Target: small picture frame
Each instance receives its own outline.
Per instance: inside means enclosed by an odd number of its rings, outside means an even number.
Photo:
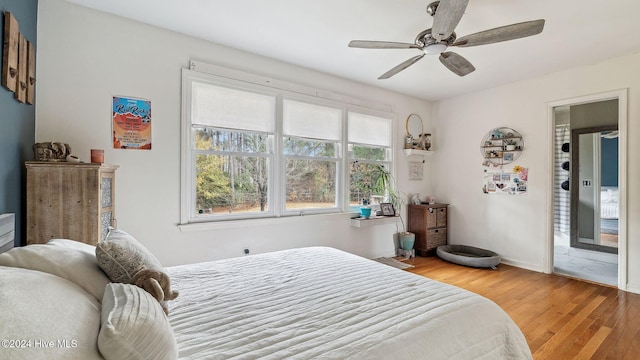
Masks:
[[[507,152],[503,154],[504,161],[513,161],[513,153]]]
[[[392,203],[381,203],[380,206],[381,211],[383,216],[395,216],[395,210]]]

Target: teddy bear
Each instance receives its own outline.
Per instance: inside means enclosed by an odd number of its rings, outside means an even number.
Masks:
[[[166,315],[168,315],[169,311],[166,301],[175,299],[178,296],[179,292],[171,289],[170,280],[169,276],[165,273],[155,269],[145,268],[138,271],[131,279],[130,283],[143,289],[152,295],[161,305]]]

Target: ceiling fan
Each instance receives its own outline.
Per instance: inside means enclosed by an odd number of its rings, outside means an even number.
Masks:
[[[387,79],[412,65],[427,55],[439,55],[440,62],[451,71],[461,77],[475,71],[475,67],[466,59],[460,55],[451,51],[445,52],[448,47],[468,47],[489,44],[521,38],[538,34],[543,31],[545,20],[541,19],[513,24],[495,28],[476,33],[457,39],[454,29],[458,24],[470,0],[443,0],[430,3],[427,7],[427,13],[433,17],[433,23],[432,28],[424,30],[417,35],[413,44],[396,42],[360,40],[352,40],[348,46],[355,48],[380,49],[415,49],[422,50],[422,54],[410,58],[381,75],[378,79]]]

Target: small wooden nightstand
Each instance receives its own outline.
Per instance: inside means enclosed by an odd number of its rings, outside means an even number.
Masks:
[[[426,256],[435,254],[436,248],[441,245],[446,245],[448,242],[447,230],[448,216],[448,204],[425,204],[423,205],[409,205],[408,212],[408,231],[415,234],[415,243],[414,248],[418,256]]]

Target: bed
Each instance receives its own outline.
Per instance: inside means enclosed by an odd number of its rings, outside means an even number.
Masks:
[[[532,359],[524,335],[505,312],[492,301],[462,289],[435,281],[335,249],[323,247],[294,249],[230,259],[166,268],[172,287],[181,294],[169,303],[169,316],[165,315],[159,303],[145,291],[134,285],[111,282],[98,265],[91,246],[67,240],[58,240],[50,244],[13,249],[0,256],[0,305],[1,338],[23,341],[3,344],[2,359],[61,359],[174,359],[388,359]]]
[[[618,234],[619,220],[619,190],[617,186],[602,186],[601,189],[600,205],[601,211],[601,233],[614,235]]]
[[[601,186],[601,219],[617,220],[619,217],[619,192],[618,187],[612,186]]]

